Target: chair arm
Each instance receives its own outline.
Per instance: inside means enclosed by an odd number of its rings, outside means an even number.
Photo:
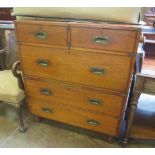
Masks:
[[[13,65],[12,67],[12,71],[13,75],[17,78],[19,87],[20,88],[24,90],[25,90],[25,89],[23,81],[22,74],[19,72],[20,68],[20,61],[16,61]]]

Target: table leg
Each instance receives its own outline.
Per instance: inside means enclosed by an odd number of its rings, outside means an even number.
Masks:
[[[122,144],[123,148],[124,146],[125,148],[128,143],[128,140],[129,136],[133,121],[135,112],[136,112],[138,101],[139,98],[141,93],[139,91],[135,91],[131,100],[129,111],[129,113],[126,124],[126,128],[125,133]]]

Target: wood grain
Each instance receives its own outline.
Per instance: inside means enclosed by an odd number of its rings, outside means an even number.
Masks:
[[[92,130],[118,137],[126,105],[126,101],[129,89],[135,61],[136,52],[138,45],[140,34],[140,27],[137,25],[122,24],[101,22],[85,22],[73,21],[68,22],[52,21],[32,21],[16,21],[15,23],[17,38],[19,46],[21,63],[26,89],[26,93],[28,100],[28,106],[31,113],[46,118],[55,120],[73,125]],[[46,39],[37,40],[34,36],[36,31],[48,33]],[[99,38],[99,42],[106,42],[106,44],[97,44],[93,42],[94,36],[98,36]],[[99,101],[102,104],[96,105],[89,104],[91,99]],[[94,127],[94,122],[87,123],[88,119],[96,121],[97,124]],[[43,37],[42,33],[38,35],[42,35],[38,37]],[[108,37],[108,39],[104,38],[100,38],[101,37]]]
[[[123,56],[121,57],[116,55],[100,54],[94,53],[90,51],[80,52],[82,51],[71,50],[69,54],[67,50],[61,50],[52,48],[47,48],[27,46],[21,46],[21,56],[22,60],[24,63],[22,65],[24,74],[36,76],[46,78],[51,78],[59,80],[85,84],[93,86],[116,90],[122,92],[127,92],[127,83],[129,76],[130,67],[131,59],[130,57]],[[93,68],[93,67],[101,69],[106,69],[105,74],[101,75],[98,75],[91,72],[91,68]],[[48,61],[49,65],[45,67],[40,66],[35,62],[40,59]]]
[[[101,49],[117,51],[126,52],[133,52],[135,51],[134,48],[137,33],[134,31],[121,30],[105,29],[101,29],[93,28],[95,29],[89,28],[81,28],[73,27],[71,30],[72,35],[71,42],[71,46],[74,47],[88,48],[97,49]],[[94,37],[97,37],[95,36],[102,37],[107,37],[109,41],[107,41],[109,42],[104,44],[102,43],[94,43]]]
[[[74,108],[78,108],[83,109],[87,111],[91,111],[97,113],[104,113],[118,118],[121,116],[122,108],[124,101],[127,98],[123,96],[114,95],[105,93],[105,94],[101,91],[100,90],[96,91],[96,90],[92,88],[88,89],[84,89],[84,88],[78,85],[66,84],[60,81],[47,82],[46,80],[45,82],[34,80],[26,79],[25,82],[27,90],[27,95],[31,97],[38,98],[44,100],[48,102],[57,102],[61,104],[65,104],[73,107]],[[51,93],[50,95],[46,95],[39,90],[43,89],[44,88],[48,89]],[[96,100],[100,102],[95,104],[92,103],[93,101],[91,100]]]
[[[63,105],[56,102],[49,103],[44,101],[38,100],[31,98],[28,99],[29,110],[34,114],[38,115],[42,117],[47,118],[74,125],[76,126],[77,125],[80,127],[86,128],[91,130],[96,131],[103,133],[109,134],[115,136],[119,135],[118,132],[118,126],[119,120],[112,117],[109,117],[105,115],[99,115],[85,111],[80,110],[75,108],[71,108],[68,106]],[[93,120],[98,122],[100,124],[96,125],[90,125],[86,122],[89,120]],[[46,112],[44,111],[48,111],[49,112]]]
[[[17,37],[19,42],[33,43],[44,44],[56,45],[63,46],[67,46],[67,28],[66,26],[48,25],[34,24],[25,24],[19,23],[16,25],[17,33]],[[46,34],[46,35],[45,39],[40,39],[36,37],[36,33],[38,32],[45,32]]]

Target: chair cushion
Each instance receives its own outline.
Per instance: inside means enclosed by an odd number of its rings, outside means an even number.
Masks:
[[[17,78],[13,76],[12,71],[13,70],[3,70],[5,71],[0,71],[0,101],[9,102],[7,103],[12,104],[16,106],[19,106],[21,100],[24,99],[25,95],[23,90],[21,90],[18,86],[18,82]]]
[[[116,22],[135,23],[137,24],[138,22],[139,15],[141,11],[141,8],[139,7],[44,7],[34,7],[36,8],[30,7],[14,7],[12,15],[18,16],[17,17],[17,19],[22,19],[24,16],[35,17],[62,18],[80,19],[91,20],[110,21]]]

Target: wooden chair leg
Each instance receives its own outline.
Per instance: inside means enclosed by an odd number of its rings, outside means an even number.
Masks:
[[[133,96],[131,100],[130,106],[129,113],[127,120],[125,133],[122,144],[122,147],[126,147],[127,146],[130,132],[134,117],[134,115],[136,111],[139,97],[140,97],[140,93],[138,92],[134,92]]]
[[[23,122],[22,111],[22,103],[17,109],[17,113],[18,115],[20,128],[19,129],[20,132],[23,133],[27,130],[26,129]]]

